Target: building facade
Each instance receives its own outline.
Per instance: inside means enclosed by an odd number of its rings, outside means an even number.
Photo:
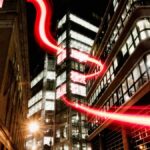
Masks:
[[[0,3],[0,61],[0,150],[25,150],[25,125],[27,110],[27,103],[29,91],[29,80],[28,47],[26,25],[26,17],[25,6],[24,1],[20,0],[2,0]]]
[[[31,81],[31,97],[28,102],[28,117],[29,121],[34,121],[34,120],[38,121],[40,127],[39,132],[37,130],[37,133],[33,134],[29,133],[26,140],[26,146],[27,150],[31,150],[34,146],[39,150],[48,149],[53,145],[54,138],[53,137],[54,118],[55,102],[55,84],[56,80],[55,63],[55,58],[45,53],[44,56],[44,62],[41,64],[40,69],[36,70],[36,74],[35,75]]]
[[[54,149],[59,150],[77,150],[75,149],[84,150],[88,150],[88,145],[86,141],[87,133],[88,133],[86,116],[82,115],[78,112],[73,110],[65,105],[61,100],[60,96],[64,95],[72,101],[82,103],[87,103],[86,98],[86,81],[82,77],[82,73],[83,75],[86,73],[86,69],[85,64],[82,64],[79,62],[84,56],[89,54],[94,41],[94,38],[98,29],[98,28],[86,20],[79,17],[70,11],[68,11],[58,22],[58,45],[64,49],[57,57],[56,71],[57,76],[56,83],[56,99],[55,122],[55,126],[54,130],[55,136],[54,145]]]
[[[149,115],[149,109],[150,81],[150,12],[150,4],[149,0],[110,0],[109,3],[100,26],[98,34],[93,46],[92,53],[93,55],[99,57],[103,61],[104,65],[104,69],[101,74],[99,78],[89,81],[87,85],[88,92],[87,93],[87,99],[91,107],[95,107],[107,112],[128,113],[137,115],[141,114],[145,115]],[[127,150],[145,150],[150,148],[150,131],[148,127],[140,126],[136,124],[115,123],[117,122],[107,118],[99,118],[95,116],[90,118],[89,119],[89,132],[88,141],[91,142],[92,148],[94,150],[120,150],[118,149]],[[90,72],[96,71],[96,68],[91,68]],[[143,106],[141,108],[136,106]]]

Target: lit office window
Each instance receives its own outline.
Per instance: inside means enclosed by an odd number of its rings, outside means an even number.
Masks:
[[[46,91],[46,96],[45,94],[46,99],[50,99],[54,100],[55,98],[55,92],[51,91]]]
[[[75,71],[71,71],[70,73],[70,77],[72,81],[84,84],[86,84],[85,75],[81,73]]]
[[[42,144],[46,145],[44,144],[50,145],[50,141],[51,142],[53,146],[53,137],[45,136],[43,141],[45,142]]]
[[[54,105],[54,101],[46,101],[45,104],[45,110],[48,110],[53,111],[55,109]]]
[[[140,77],[140,71],[138,65],[133,71],[134,82],[135,81]]]
[[[57,63],[58,65],[62,63],[65,59],[67,57],[66,50],[63,50],[57,57]]]
[[[87,45],[72,39],[70,41],[70,47],[73,48],[74,48],[81,51],[88,53],[90,53],[91,49],[91,47]]]
[[[117,0],[113,0],[114,11],[116,11],[116,10],[118,6],[118,1]]]
[[[28,103],[28,107],[30,107],[40,100],[42,99],[42,91],[39,91],[36,95],[31,98]]]
[[[56,86],[58,86],[62,84],[62,83],[66,81],[66,72],[65,70],[62,74],[57,77]]]
[[[53,71],[48,71],[47,74],[47,79],[51,80],[55,80],[56,78],[56,73]]]
[[[71,84],[71,91],[74,95],[75,94],[83,96],[86,96],[86,87],[78,84],[72,83]]]
[[[68,145],[65,144],[64,146],[64,150],[69,150],[69,149]]]
[[[5,0],[0,0],[0,7],[1,9],[3,5],[3,1]]]
[[[76,23],[92,31],[97,33],[98,32],[98,28],[90,23],[72,14],[70,14],[70,20],[71,20]]]
[[[146,59],[146,63],[149,68],[150,66],[150,54],[148,55],[147,55]]]
[[[61,20],[60,20],[58,24],[58,28],[62,27],[62,26],[66,21],[66,16],[65,14]]]
[[[67,90],[66,92],[66,83],[62,85],[56,90],[56,97],[57,99],[66,94]]]
[[[41,110],[42,106],[42,102],[41,101],[37,103],[30,108],[29,109],[28,117],[29,117],[40,110]]]
[[[31,88],[35,86],[42,78],[43,80],[43,71],[37,75],[31,82]]]
[[[141,60],[140,65],[141,73],[144,73],[146,70],[146,68],[144,60]]]
[[[92,46],[94,42],[95,41],[83,35],[72,30],[70,32],[71,38],[72,38],[76,40],[80,41],[89,45]]]
[[[60,138],[60,129],[57,129],[56,132],[56,138]]]
[[[114,61],[114,68],[116,69],[118,65],[117,57]]]
[[[66,32],[65,30],[62,34],[62,35],[59,36],[58,40],[58,44],[62,43],[66,38]]]

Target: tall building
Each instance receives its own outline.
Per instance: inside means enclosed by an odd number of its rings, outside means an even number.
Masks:
[[[36,71],[36,72],[31,81],[31,97],[28,102],[28,117],[29,121],[38,121],[40,127],[39,132],[35,133],[36,134],[29,133],[26,140],[26,150],[30,150],[34,147],[39,150],[48,149],[53,145],[53,139],[54,133],[53,135],[54,120],[55,100],[55,83],[56,79],[55,64],[55,59],[54,57],[50,55],[45,53],[43,56],[44,56],[44,60]]]
[[[101,24],[92,51],[92,55],[99,57],[103,61],[105,70],[104,68],[100,78],[94,79],[88,82],[87,86],[88,90],[87,95],[87,100],[91,106],[98,108],[106,112],[114,112],[126,114],[133,114],[137,116],[141,114],[146,115],[150,114],[148,106],[149,106],[150,84],[150,15],[150,0],[111,0],[108,5]],[[99,118],[96,116],[94,116],[89,119],[90,123],[88,140],[91,144],[93,150],[117,150],[121,149],[128,150],[130,149],[135,150],[150,149],[150,132],[149,127],[132,124],[118,123],[108,118]],[[90,71],[93,72],[97,68],[91,68]]]
[[[25,148],[24,139],[25,141],[25,126],[27,110],[27,101],[29,97],[29,78],[28,49],[26,19],[25,5],[23,0],[1,0],[0,3],[0,150],[16,150],[14,149],[24,150]]]
[[[86,116],[82,115],[76,111],[73,110],[65,105],[60,99],[61,96],[64,95],[70,99],[71,101],[83,103],[87,103],[86,98],[86,82],[83,78],[84,74],[86,73],[86,69],[85,64],[82,64],[78,61],[90,53],[91,47],[93,44],[94,40],[93,40],[98,30],[96,26],[92,24],[88,21],[79,17],[75,14],[68,10],[58,22],[58,45],[64,49],[57,57],[56,72],[57,76],[56,83],[56,99],[55,122],[55,126],[54,131],[55,135],[54,144],[54,148],[57,150],[87,150],[88,146],[86,139],[88,132]]]

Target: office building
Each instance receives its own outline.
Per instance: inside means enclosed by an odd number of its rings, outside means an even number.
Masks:
[[[45,53],[43,56],[44,57],[43,61],[44,60],[36,71],[31,82],[31,97],[28,102],[28,117],[29,121],[34,121],[36,120],[39,124],[39,130],[36,134],[29,133],[27,138],[26,141],[26,146],[27,150],[31,149],[35,146],[38,150],[42,149],[46,149],[47,146],[50,150],[50,148],[53,144],[53,135],[54,120],[55,100],[55,82],[56,78],[55,65],[55,59],[54,57],[50,55]]]
[[[26,20],[26,16],[25,5],[23,0],[1,0],[0,3],[0,150],[17,150],[15,149],[24,150],[25,148],[25,126],[27,110],[27,101],[29,97],[29,78],[28,49]]]
[[[136,115],[149,115],[149,109],[150,81],[150,12],[150,0],[111,0],[108,5],[98,32],[97,37],[93,45],[92,54],[102,60],[104,64],[104,69],[102,72],[100,77],[95,80],[94,79],[88,82],[87,87],[88,90],[87,95],[87,100],[91,107],[95,107],[100,109],[106,112],[114,112],[126,114],[130,113]],[[136,123],[134,124],[117,123],[109,118],[99,118],[94,116],[89,119],[90,124],[88,140],[91,144],[93,150],[130,150],[128,149],[137,150],[145,150],[150,148],[150,132],[149,127],[137,125]],[[97,68],[91,68],[90,72],[92,72]],[[137,107],[135,106],[143,106],[144,109]]]
[[[77,150],[75,149],[83,150],[87,150],[88,146],[86,139],[88,132],[86,116],[82,115],[78,112],[75,111],[68,107],[61,101],[60,96],[64,95],[70,99],[71,101],[83,103],[87,103],[86,98],[86,81],[82,77],[82,73],[83,75],[86,73],[86,69],[85,64],[81,64],[78,60],[85,55],[89,54],[94,41],[94,38],[98,29],[95,25],[79,17],[75,14],[70,11],[67,11],[58,22],[58,45],[64,49],[61,53],[57,55],[56,74],[57,74],[56,85],[56,99],[55,122],[55,127],[54,131],[55,133],[54,148],[57,150]]]

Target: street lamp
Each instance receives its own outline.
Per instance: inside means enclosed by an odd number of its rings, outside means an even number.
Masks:
[[[39,124],[37,121],[32,121],[34,122],[30,122],[28,127],[30,132],[33,133],[37,133],[35,132],[39,131],[39,127],[40,129]]]
[[[32,138],[33,141],[31,150],[36,150],[39,148],[37,146],[36,135],[39,131],[40,129],[40,125],[38,121],[32,120],[34,121],[30,121],[28,124],[28,129],[29,131],[32,135],[33,140]]]

